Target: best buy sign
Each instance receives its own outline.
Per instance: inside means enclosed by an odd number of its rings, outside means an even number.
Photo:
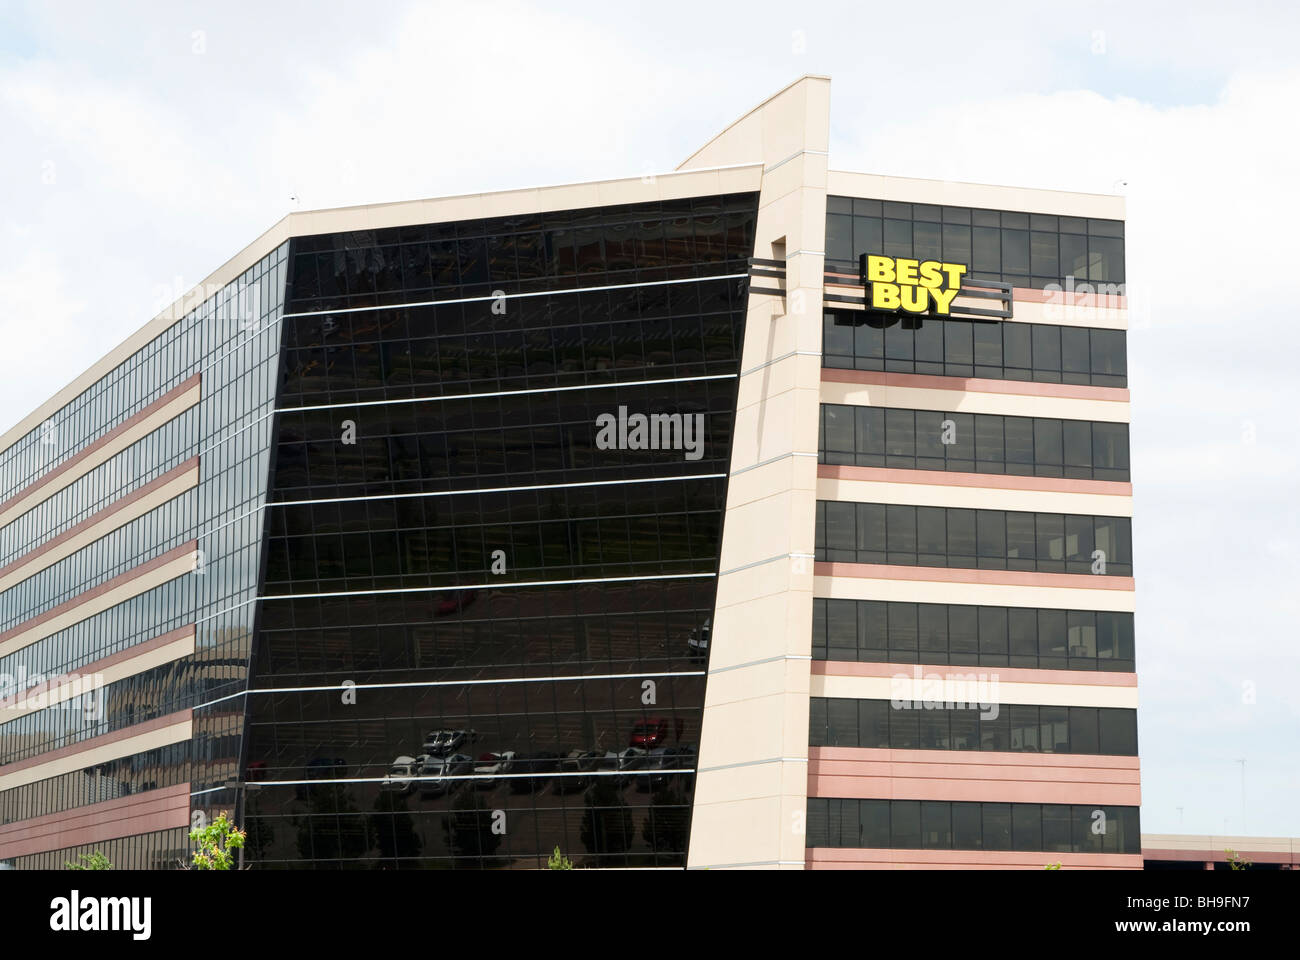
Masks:
[[[862,275],[867,291],[866,304],[869,309],[889,311],[903,310],[907,312],[920,314],[930,310],[939,315],[948,315],[953,301],[960,291],[962,276],[969,270],[966,265],[864,254],[862,258]]]

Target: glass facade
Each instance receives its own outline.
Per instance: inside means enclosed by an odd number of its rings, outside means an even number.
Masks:
[[[1137,756],[1137,722],[1135,709],[1007,704],[955,706],[937,702],[893,703],[889,700],[866,700],[815,697],[811,699],[809,746],[884,749],[960,750],[1129,756]]]
[[[1117,481],[1129,481],[1129,449],[1128,424],[1116,423],[886,408],[822,403],[819,430],[818,462],[828,464]]]
[[[967,264],[971,277],[1007,282],[1016,287],[1039,288],[1065,283],[1120,284],[1124,282],[1124,221],[960,207],[896,202],[831,196],[827,198],[826,270],[857,275],[860,254],[868,253]]]
[[[1121,612],[814,598],[812,655],[815,660],[912,663],[1134,672],[1134,614]]]
[[[227,800],[208,791],[237,775],[243,712],[207,704],[244,687],[250,653],[252,616],[263,544],[262,506],[267,488],[274,393],[277,381],[287,243],[262,257],[0,455],[0,501],[28,496],[43,477],[123,435],[113,433],[152,405],[171,402],[197,386],[199,400],[0,527],[0,566],[21,559],[83,521],[103,515],[171,471],[197,461],[199,483],[0,593],[0,632],[11,639],[0,659],[1,697],[21,694],[32,682],[95,669],[108,657],[134,656],[143,645],[183,628],[195,630],[195,653],[107,684],[93,694],[50,705],[35,699],[13,719],[0,721],[0,775],[9,764],[33,763],[51,750],[89,746],[103,735],[130,735],[138,725],[187,718],[193,709],[194,738],[0,790],[0,822],[11,823],[182,783],[214,801]],[[120,868],[170,867],[188,858],[185,830],[174,828],[94,845]],[[137,593],[91,616],[77,618],[76,607],[117,576],[130,580],[151,561],[178,555],[190,558],[188,572]],[[59,868],[90,847],[13,858],[18,868]],[[57,609],[68,610],[70,621],[51,632],[40,626]]]
[[[893,372],[910,374],[1119,387],[1127,387],[1126,331],[1017,322],[992,322],[932,317],[899,323],[897,316],[839,309],[823,313],[823,366],[827,368]]]
[[[828,501],[818,501],[815,558],[823,561],[1084,574],[1132,577],[1131,520],[1126,517],[1086,516],[1028,512]]]
[[[557,846],[580,866],[684,866],[744,320],[744,276],[752,249],[758,197],[747,194],[305,238],[293,241],[263,582],[244,763],[248,858],[267,868],[537,868]],[[668,430],[666,443],[637,443],[636,415]],[[600,424],[606,416],[623,424],[602,439]]]
[[[1141,853],[1139,808],[1126,806],[820,798],[809,798],[807,809],[807,846],[816,847],[881,848],[1134,854]]]

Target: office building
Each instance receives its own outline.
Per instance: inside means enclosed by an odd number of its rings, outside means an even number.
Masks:
[[[842,868],[1062,866],[1141,868],[1121,198],[908,179],[830,169],[830,80],[806,76],[763,102],[666,175],[290,214],[0,439],[0,860],[19,868],[58,866],[96,848],[120,867],[166,868],[188,858],[187,829],[226,809],[249,831],[245,859],[261,868],[539,868],[556,847],[581,867]]]

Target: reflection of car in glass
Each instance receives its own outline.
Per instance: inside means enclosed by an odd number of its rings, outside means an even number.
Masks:
[[[405,794],[411,792],[415,784],[415,780],[423,761],[427,756],[416,758],[408,756],[398,756],[394,760],[379,788],[384,791]]]
[[[423,796],[437,796],[454,792],[464,781],[451,778],[473,774],[474,762],[469,756],[462,754],[454,754],[446,757],[431,756],[420,766],[420,791]]]
[[[553,752],[541,752],[515,757],[513,774],[532,774],[532,776],[515,776],[508,781],[511,793],[519,794],[543,790],[550,774],[558,770],[561,754]]]
[[[478,591],[473,589],[458,591],[452,591],[437,603],[434,610],[435,616],[446,616],[462,610],[470,605],[475,601]]]
[[[474,782],[476,787],[481,788],[496,786],[498,776],[514,772],[513,767],[516,754],[512,751],[505,751],[500,753],[485,753],[480,755],[473,771],[476,776],[482,776],[486,778]]]
[[[422,748],[425,752],[437,756],[444,756],[458,749],[474,738],[474,731],[460,730],[435,730],[426,735]]]
[[[595,769],[602,756],[594,752],[573,750],[560,760],[559,767],[560,776],[555,778],[554,792],[561,794],[580,792],[590,786],[593,777],[586,774]]]
[[[688,652],[693,658],[702,659],[707,656],[711,631],[711,617],[698,628],[691,631],[687,640]]]
[[[307,763],[305,780],[317,780],[332,779],[342,775],[342,769],[347,765],[343,758],[331,758],[317,757]],[[305,800],[308,792],[308,786],[304,784],[299,784],[294,788],[298,800]]]
[[[629,775],[629,771],[640,769],[644,766],[648,753],[644,748],[630,747],[620,752],[609,751],[601,758],[600,767],[601,771],[615,771],[617,775],[611,777],[617,785],[625,785],[629,780],[641,778]]]
[[[663,771],[681,770],[693,768],[695,763],[695,750],[693,746],[684,745],[675,747],[660,747],[650,751],[645,765],[648,770],[653,771],[649,775],[637,777],[637,789],[643,792],[669,785],[689,786],[691,775],[673,775]]]
[[[660,717],[653,717],[634,725],[629,741],[629,746],[642,748],[648,750],[659,746],[666,745],[670,730],[668,719]],[[675,732],[677,737],[681,736],[684,722],[679,718],[675,724]]]

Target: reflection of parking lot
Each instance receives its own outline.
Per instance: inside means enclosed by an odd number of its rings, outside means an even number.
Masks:
[[[643,680],[636,676],[543,682],[468,684],[361,691],[356,705],[340,707],[336,696],[326,692],[288,692],[277,697],[274,719],[252,726],[249,756],[265,780],[368,779],[418,779],[429,759],[461,754],[474,766],[483,766],[487,754],[514,755],[494,771],[482,770],[477,776],[503,781],[529,776],[553,782],[562,774],[581,780],[602,771],[631,783],[643,769],[674,770],[682,763],[681,754],[655,751],[687,748],[696,743],[700,708],[677,708],[676,704],[697,704],[703,688],[702,677],[656,677],[657,704],[642,706]],[[428,776],[475,777],[462,763],[458,771],[428,770]],[[456,743],[433,743],[428,738],[438,733],[457,737]]]
[[[582,793],[599,782],[620,790],[631,786],[641,792],[649,792],[669,785],[690,786],[696,753],[694,745],[667,742],[673,729],[666,718],[656,717],[634,724],[627,748],[602,752],[593,750],[549,751],[522,753],[512,750],[484,752],[475,757],[460,752],[479,739],[475,730],[431,730],[422,746],[427,752],[416,756],[398,755],[379,787],[382,792],[425,799],[450,795],[463,788],[485,794],[500,789],[514,795],[542,795],[548,788],[556,795]]]

